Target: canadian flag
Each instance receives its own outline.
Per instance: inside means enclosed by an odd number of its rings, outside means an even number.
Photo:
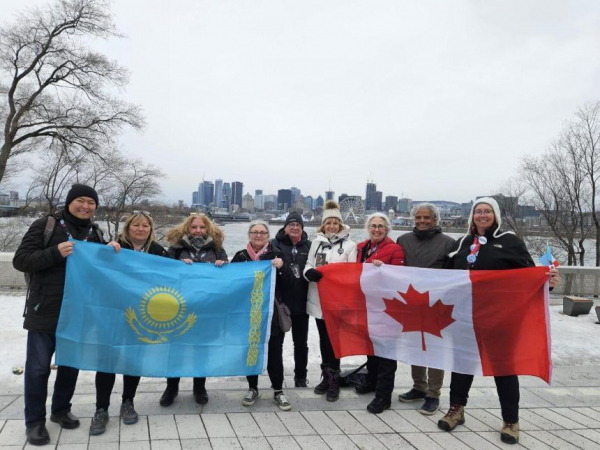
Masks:
[[[324,319],[336,357],[356,355],[375,355],[416,365],[475,375],[533,375],[551,383],[551,353],[547,267],[490,271],[442,270],[385,265],[378,267],[368,264],[338,263],[319,268],[324,275],[318,285]]]

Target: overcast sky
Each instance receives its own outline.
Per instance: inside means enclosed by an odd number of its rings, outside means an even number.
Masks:
[[[162,182],[164,201],[183,199],[187,204],[201,179],[244,182],[244,191],[274,193],[280,188],[299,187],[304,195],[318,196],[330,186],[334,192],[364,195],[368,178],[386,195],[406,196],[414,199],[468,201],[478,195],[494,193],[505,178],[516,174],[522,154],[541,155],[582,103],[600,101],[600,2],[596,0],[408,1],[285,1],[121,0],[113,2],[114,21],[127,38],[95,45],[131,71],[131,81],[123,96],[142,106],[148,122],[144,133],[127,132],[121,139],[123,150],[162,167],[167,176]],[[0,0],[3,21],[23,6],[45,4],[42,0]]]

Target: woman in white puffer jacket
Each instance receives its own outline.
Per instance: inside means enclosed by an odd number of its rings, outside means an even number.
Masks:
[[[356,262],[357,256],[357,245],[349,237],[350,228],[343,224],[339,206],[335,201],[327,201],[324,207],[321,226],[317,231],[317,235],[312,242],[304,272],[304,277],[310,282],[308,291],[307,312],[310,316],[315,317],[320,339],[322,381],[314,388],[314,392],[319,395],[326,394],[327,401],[336,401],[339,397],[340,360],[335,358],[323,317],[317,283],[323,276],[316,268],[330,263],[351,262]]]

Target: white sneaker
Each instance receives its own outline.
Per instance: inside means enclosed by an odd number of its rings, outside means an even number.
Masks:
[[[245,406],[251,406],[255,403],[259,396],[258,391],[254,389],[250,388],[243,399],[242,404]]]
[[[274,401],[278,406],[281,410],[287,411],[291,409],[291,405],[287,399],[283,392],[281,392],[274,395]]]

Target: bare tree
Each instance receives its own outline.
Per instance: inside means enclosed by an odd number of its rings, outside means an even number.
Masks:
[[[83,43],[85,37],[106,38],[119,36],[114,26],[108,0],[56,0],[46,9],[33,9],[19,15],[13,25],[0,30],[0,94],[3,99],[0,103],[0,117],[3,127],[0,143],[0,182],[4,177],[9,158],[25,153],[48,148],[47,140],[60,141],[68,150],[77,149],[101,155],[104,150],[114,148],[114,139],[126,125],[138,129],[144,125],[140,107],[123,102],[109,94],[110,89],[124,87],[128,81],[127,70],[105,56],[86,47]]]
[[[18,247],[23,235],[24,229],[25,229],[23,223],[17,218],[12,218],[0,221],[0,252],[14,252]]]

